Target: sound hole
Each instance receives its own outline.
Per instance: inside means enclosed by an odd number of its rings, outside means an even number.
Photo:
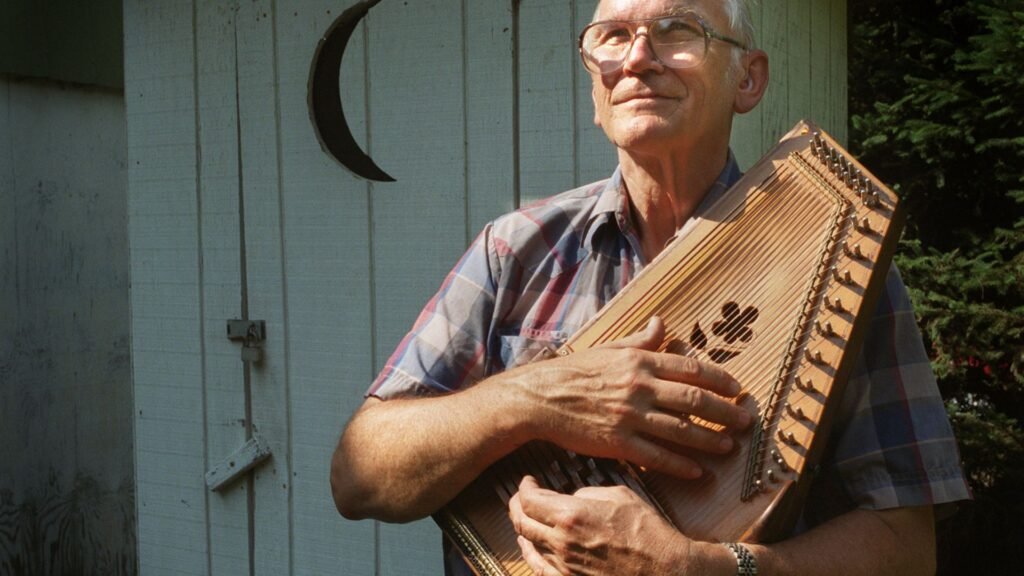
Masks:
[[[759,316],[758,309],[752,306],[742,307],[734,301],[729,301],[721,307],[721,318],[711,323],[710,337],[701,326],[699,321],[695,324],[690,336],[690,344],[695,348],[705,353],[713,361],[720,364],[724,363],[738,356],[753,339],[754,335],[751,325]]]

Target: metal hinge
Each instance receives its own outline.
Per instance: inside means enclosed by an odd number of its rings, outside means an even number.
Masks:
[[[271,456],[271,450],[268,444],[254,431],[251,438],[232,454],[217,464],[205,474],[206,484],[211,491],[219,491]]]

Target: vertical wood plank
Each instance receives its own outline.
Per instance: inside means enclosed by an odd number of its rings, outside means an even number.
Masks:
[[[18,321],[17,290],[14,271],[16,264],[16,220],[14,186],[14,167],[12,155],[12,130],[10,119],[10,95],[11,87],[7,78],[0,78],[0,272],[0,313],[3,320],[0,324],[0,357],[11,357]]]
[[[371,202],[376,358],[376,369],[382,365],[465,248],[466,225],[465,152],[466,115],[462,82],[464,71],[463,2],[459,0],[424,0],[413,3],[384,2],[375,7],[367,20],[371,146],[378,161],[392,167],[396,183],[371,185]],[[429,519],[406,525],[379,525],[380,575],[420,575],[425,567],[441,566],[440,533]]]
[[[234,36],[236,14],[233,3],[196,3],[196,82],[198,113],[198,166],[203,312],[203,356],[205,412],[206,459],[204,468],[208,470],[238,449],[246,440],[246,403],[242,363],[238,344],[228,341],[225,335],[226,320],[241,317],[242,306],[239,195],[239,156],[236,71]],[[209,512],[209,568],[211,575],[247,575],[250,563],[248,486],[245,481],[237,481],[215,493],[207,492]]]
[[[831,101],[835,91],[830,73],[831,63],[831,29],[833,25],[831,18],[831,2],[816,1],[811,4],[811,19],[810,56],[809,67],[814,89],[809,92],[810,102],[810,119],[831,133]]]
[[[568,41],[572,36],[574,14],[572,3],[564,0],[521,0],[519,8],[519,49],[517,54],[519,75],[518,97],[520,114],[520,203],[523,205],[573,187],[576,177],[574,162],[575,110],[575,73],[573,69],[574,54]]]
[[[467,241],[472,241],[486,223],[499,215],[512,210],[515,203],[514,179],[515,161],[514,133],[513,26],[512,2],[496,0],[465,2],[465,18],[463,27],[465,36],[465,73],[463,78],[466,113],[467,169],[466,184],[468,196],[467,225]]]
[[[594,107],[592,97],[592,81],[590,75],[581,63],[576,46],[576,39],[583,28],[591,21],[597,4],[597,0],[575,0],[574,23],[571,29],[571,34],[564,44],[563,48],[573,60],[573,70],[576,80],[574,107],[576,128],[574,136],[575,165],[574,187],[610,177],[618,161],[615,147],[609,142],[603,130],[594,123]],[[558,193],[557,189],[549,193]]]
[[[785,125],[786,132],[801,119],[811,119],[811,93],[817,89],[816,83],[812,83],[811,62],[811,38],[813,31],[811,25],[811,10],[812,0],[790,0],[787,21],[788,52],[789,56],[787,65],[788,71],[789,91],[788,106]]]
[[[250,365],[252,420],[253,430],[264,438],[273,453],[270,459],[253,469],[255,510],[252,535],[255,575],[280,576],[291,574],[291,480],[289,367],[286,288],[281,187],[280,183],[275,12],[271,0],[239,2],[235,26],[237,60],[243,216],[244,222],[245,280],[249,317],[266,321],[268,337],[263,348],[263,361]]]
[[[848,145],[848,64],[847,17],[847,0],[832,0],[830,4],[832,25],[830,27],[830,48],[829,52],[831,56],[829,82],[834,88],[835,92],[831,100],[831,132],[836,140],[843,145]]]
[[[126,100],[128,156],[129,239],[133,281],[131,296],[139,557],[140,571],[145,574],[205,574],[209,573],[206,495],[203,486],[204,461],[202,363],[202,329],[198,234],[193,5],[188,1],[153,3],[129,0],[124,5]]]
[[[776,1],[764,4],[761,17],[761,28],[764,48],[776,64],[772,69],[769,89],[759,106],[762,110],[761,154],[775,144],[792,126],[788,118],[791,88],[790,69],[792,64],[790,51],[792,47],[788,33],[788,13],[791,8],[790,1]]]
[[[353,522],[345,520],[334,510],[328,481],[330,457],[343,425],[362,402],[362,396],[373,376],[372,314],[368,184],[348,172],[321,150],[310,122],[307,104],[307,79],[317,41],[345,7],[332,0],[309,0],[296,7],[277,7],[276,18],[281,137],[281,170],[288,338],[287,342],[292,472],[292,551],[294,574],[316,576],[324,575],[369,576],[376,572],[375,529],[372,521]],[[346,117],[357,139],[366,146],[364,33],[361,26],[351,38],[343,61],[340,82]],[[393,170],[387,156],[379,160],[385,170]]]
[[[736,157],[741,169],[747,169],[760,158],[763,152],[762,147],[762,140],[764,116],[764,100],[749,113],[734,116],[734,121],[730,141],[731,148]],[[771,4],[773,0],[766,0],[754,3],[750,6],[751,17],[755,32],[755,45],[763,49],[767,49],[763,37],[762,14],[766,4]],[[769,53],[769,62],[771,77],[768,88],[769,92],[775,88],[776,80],[774,76],[775,69],[779,64],[773,55]]]

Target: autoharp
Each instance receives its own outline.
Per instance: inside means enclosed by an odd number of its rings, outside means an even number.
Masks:
[[[707,541],[773,541],[787,536],[797,518],[815,465],[825,447],[829,426],[884,285],[900,227],[896,196],[826,134],[808,122],[801,122],[711,206],[557,352],[564,355],[613,341],[642,330],[653,315],[662,317],[667,331],[660,350],[693,356],[719,364],[745,386],[746,401],[758,416],[752,429],[736,440],[740,449],[727,456],[696,455],[706,472],[699,480],[684,481],[622,462],[585,457],[542,443],[530,443],[492,466],[435,517],[445,534],[459,547],[478,575],[525,576],[533,573],[521,558],[506,506],[523,475],[531,474],[549,488],[570,493],[582,486],[623,484],[632,488],[689,537]]]

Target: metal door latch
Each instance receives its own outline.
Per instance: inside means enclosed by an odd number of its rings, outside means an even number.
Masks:
[[[242,320],[234,319],[227,322],[227,336],[229,340],[242,342],[241,358],[244,362],[259,363],[262,359],[263,346],[266,339],[266,322],[262,320]]]

